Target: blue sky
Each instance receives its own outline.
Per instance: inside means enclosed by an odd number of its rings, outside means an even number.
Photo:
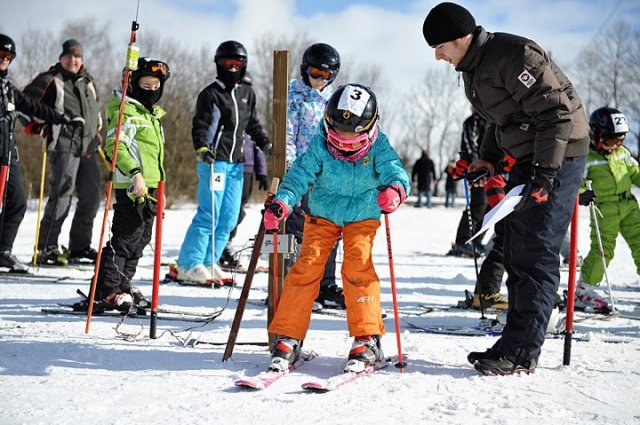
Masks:
[[[222,41],[234,38],[244,43],[250,52],[256,39],[265,32],[294,36],[305,33],[314,42],[321,41],[334,45],[342,55],[343,63],[355,66],[381,65],[384,79],[391,85],[403,89],[419,83],[428,67],[449,65],[436,63],[432,49],[427,46],[422,36],[422,23],[429,10],[439,2],[426,0],[141,0],[140,13],[141,32],[148,31],[169,35],[196,49],[204,45],[213,49]],[[466,0],[458,2],[468,8],[476,18],[477,23],[494,32],[509,32],[531,38],[550,51],[561,67],[568,67],[584,47],[597,40],[598,31],[623,19],[640,31],[640,0]],[[59,3],[48,0],[23,0],[4,3],[0,30],[19,40],[22,33],[28,28],[50,29],[56,35],[65,21],[91,17],[98,21],[110,23],[114,40],[127,42],[130,22],[135,15],[136,0],[65,0]],[[52,53],[52,60],[57,60],[57,51]]]
[[[140,17],[142,28],[156,31],[171,28],[171,33],[189,45],[197,47],[203,44],[216,45],[220,41],[232,38],[241,39],[251,50],[251,42],[264,31],[294,34],[304,31],[313,38],[335,44],[338,50],[348,55],[356,55],[362,60],[384,64],[386,58],[405,53],[414,60],[414,64],[404,65],[403,69],[433,65],[434,60],[421,35],[421,24],[429,10],[439,2],[426,0],[146,0],[141,0]],[[490,31],[513,32],[533,39],[552,52],[559,63],[570,63],[581,49],[593,40],[598,31],[608,23],[623,19],[640,29],[640,1],[636,0],[466,0],[459,2],[474,14],[476,21]],[[25,0],[4,4],[0,30],[16,38],[28,27],[52,29],[55,34],[66,20],[90,17],[113,24],[114,35],[119,29],[127,38],[129,22],[135,15],[135,0],[66,0],[62,3],[48,0]],[[361,46],[377,46],[369,51]]]

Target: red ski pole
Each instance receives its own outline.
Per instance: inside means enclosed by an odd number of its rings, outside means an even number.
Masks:
[[[573,332],[573,321],[575,294],[576,280],[577,255],[578,233],[579,209],[578,197],[576,197],[571,224],[570,243],[569,271],[568,282],[566,310],[566,318],[564,342],[563,365],[569,365],[571,356],[571,348]]]
[[[150,338],[155,339],[156,337],[156,331],[159,297],[161,259],[162,239],[164,204],[164,181],[159,181],[156,193],[157,204],[156,213],[155,245],[154,254],[154,265],[152,287],[152,294],[150,320]]]
[[[6,189],[6,184],[8,180],[9,176],[9,165],[7,164],[2,164],[0,167],[0,211],[2,211],[4,200],[4,196]],[[9,161],[10,163],[10,158]]]
[[[388,214],[384,214],[387,240],[387,246],[390,271],[390,277],[392,293],[396,336],[398,352],[398,362],[394,365],[399,368],[402,373],[404,369],[407,365],[403,357],[401,345],[401,332],[398,311],[397,294],[395,280],[395,276],[392,252],[390,229]]]
[[[273,312],[275,316],[278,307],[279,297],[278,276],[279,278],[278,263],[278,237],[279,233],[277,229],[273,231],[273,291],[272,291],[274,299],[273,302]]]
[[[106,199],[99,242],[97,256],[95,262],[94,273],[91,284],[85,329],[85,333],[89,333],[93,307],[95,298],[95,291],[97,284],[98,273],[99,273],[103,247],[105,230],[107,223],[113,183],[113,176],[115,171],[117,155],[117,151],[119,143],[126,97],[127,88],[129,84],[130,72],[137,69],[138,55],[138,48],[135,44],[136,36],[136,32],[139,27],[137,19],[132,22],[130,37],[130,43],[127,50],[127,54],[125,70],[124,74],[122,96],[119,108],[119,114],[115,130],[113,151],[111,158],[111,167],[106,190]]]

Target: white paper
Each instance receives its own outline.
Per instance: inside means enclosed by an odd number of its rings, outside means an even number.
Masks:
[[[467,241],[467,244],[474,240],[479,235],[483,233],[497,222],[511,213],[522,197],[520,194],[524,188],[524,184],[516,186],[506,194],[505,198],[502,200],[484,216],[482,228]]]

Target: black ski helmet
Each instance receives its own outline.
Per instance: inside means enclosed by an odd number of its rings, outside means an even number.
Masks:
[[[619,138],[621,143],[629,131],[629,126],[625,115],[615,108],[607,107],[602,107],[592,112],[589,121],[590,133],[590,143],[594,148],[599,150],[603,149],[605,140],[615,138]]]
[[[141,57],[138,61],[138,65],[137,69],[131,72],[130,80],[127,90],[128,95],[138,100],[142,101],[145,94],[144,93],[149,91],[140,88],[139,81],[142,77],[149,76],[153,76],[159,78],[160,82],[160,87],[156,96],[157,98],[151,103],[155,104],[160,98],[163,92],[165,82],[170,76],[170,70],[168,65],[164,62],[146,57]],[[148,107],[152,105],[144,105]]]
[[[3,51],[8,52],[13,54],[13,59],[17,55],[15,42],[8,36],[4,34],[0,34],[0,50]]]
[[[324,119],[327,125],[331,128],[347,131],[352,131],[359,132],[370,131],[372,127],[377,121],[379,116],[376,96],[370,88],[361,84],[350,83],[338,87],[329,99],[325,107]]]
[[[216,50],[214,59],[216,64],[216,68],[218,76],[221,80],[227,84],[235,84],[242,80],[245,74],[248,57],[246,48],[239,42],[233,40],[229,40],[220,44]],[[244,61],[239,71],[231,73],[222,66],[222,59],[240,59]]]
[[[307,72],[309,67],[312,66],[327,71],[331,72],[331,76],[327,81],[327,85],[331,84],[336,78],[340,68],[340,56],[336,49],[329,45],[324,43],[315,43],[308,47],[304,52],[300,68],[302,77],[306,84],[310,85],[309,78]]]

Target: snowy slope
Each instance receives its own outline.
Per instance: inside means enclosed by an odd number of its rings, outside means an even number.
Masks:
[[[366,424],[398,423],[481,424],[640,424],[640,321],[618,318],[611,320],[588,320],[576,324],[577,332],[591,336],[591,342],[574,342],[570,367],[562,366],[563,339],[547,339],[537,372],[532,376],[482,377],[465,361],[468,351],[487,349],[496,337],[467,337],[418,333],[403,326],[402,347],[410,362],[404,374],[392,367],[325,395],[301,393],[300,385],[314,377],[327,377],[342,370],[350,343],[343,318],[315,314],[304,347],[319,353],[320,357],[260,393],[233,388],[234,377],[261,372],[269,360],[266,346],[237,345],[231,361],[221,362],[224,346],[201,344],[191,348],[181,345],[190,332],[208,342],[226,342],[240,290],[211,289],[164,284],[160,289],[160,305],[206,312],[224,306],[230,295],[228,307],[218,319],[197,329],[184,330],[200,324],[180,321],[159,321],[158,339],[149,340],[149,321],[128,317],[116,332],[117,317],[94,317],[89,334],[84,333],[85,317],[44,315],[39,309],[76,301],[75,289],[87,290],[92,272],[44,267],[39,273],[85,279],[42,282],[0,278],[0,424],[220,423],[255,424],[295,423]],[[400,311],[416,310],[419,304],[449,306],[462,299],[464,290],[473,288],[475,274],[473,260],[445,256],[455,232],[462,208],[446,209],[439,204],[430,210],[404,206],[390,217]],[[628,247],[620,240],[609,273],[622,309],[633,309],[640,304],[640,286]],[[385,321],[388,333],[383,341],[386,355],[397,354],[384,226],[380,227],[374,252],[377,271],[383,283],[383,306],[390,315]],[[163,261],[174,261],[194,210],[191,206],[166,212]],[[248,304],[238,342],[266,342],[266,308]],[[479,312],[433,312],[423,316],[404,316],[421,325],[477,325]],[[13,252],[26,261],[31,258],[36,212],[29,210]],[[258,228],[259,206],[252,205],[235,241],[239,249]],[[148,249],[137,275],[137,284],[146,295],[151,295],[152,252]],[[580,248],[584,256],[588,249],[588,210],[581,207]],[[259,301],[266,297],[267,274],[257,274],[250,297]],[[628,337],[628,343],[604,343],[603,337],[611,333]],[[66,243],[66,229],[60,242]]]

